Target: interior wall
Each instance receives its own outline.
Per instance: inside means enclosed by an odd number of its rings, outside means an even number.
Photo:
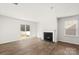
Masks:
[[[43,39],[43,32],[46,32],[44,31],[49,32],[50,31],[51,32],[55,31],[55,38],[56,38],[57,33],[56,35],[57,25],[57,21],[56,17],[55,8],[51,8],[53,5],[49,3],[38,3],[34,4],[36,3],[32,4],[33,3],[26,4],[28,3],[24,4],[20,4],[16,6],[12,4],[7,4],[3,3],[5,4],[0,4],[0,14],[5,15],[19,19],[27,20],[34,21],[38,22],[38,28],[37,33],[38,31],[38,37],[42,39]],[[53,41],[57,41],[57,39],[53,39],[55,40]]]
[[[79,44],[79,36],[64,36],[64,21],[70,19],[77,19],[78,21],[78,25],[79,25],[79,16],[70,16],[72,17],[67,17],[59,18],[58,21],[58,41],[69,42],[67,43]],[[78,30],[79,30],[79,26],[78,26]]]
[[[71,3],[41,3],[31,4],[33,3],[26,4],[28,3],[24,4],[23,3],[16,6],[12,4],[3,3],[5,4],[0,4],[0,14],[3,15],[9,16],[12,17],[19,19],[27,20],[34,21],[38,22],[38,31],[37,29],[38,37],[39,37],[43,39],[43,32],[46,32],[44,31],[49,32],[50,30],[50,32],[54,31],[55,33],[55,37],[54,41],[57,41],[57,17],[62,17],[75,15],[79,14],[79,6],[78,8],[79,4],[75,3],[77,4],[73,3],[69,4]],[[32,30],[35,31],[33,33],[36,31]]]
[[[12,17],[19,19],[27,20],[34,21],[38,22],[38,28],[37,33],[38,31],[38,37],[42,38],[43,40],[43,32],[48,31],[48,32],[51,31],[49,32],[55,31],[55,37],[54,41],[57,41],[57,17],[62,17],[75,15],[79,14],[79,6],[78,8],[79,4],[77,3],[32,3],[34,4],[30,3],[21,3],[16,6],[12,4],[11,4],[3,3],[5,4],[0,4],[0,14],[3,15],[4,15]]]
[[[37,23],[35,22],[31,22],[22,20],[9,17],[0,15],[0,44],[3,43],[14,41],[19,40],[20,32],[21,34],[20,29],[20,24],[26,24],[30,25],[31,37],[36,37],[37,35]]]
[[[55,9],[51,10],[52,9],[47,9],[49,10],[43,11],[43,15],[42,13],[40,17],[39,16],[39,20],[38,23],[39,21],[38,32],[38,37],[42,38],[43,40],[43,33],[46,32],[54,32],[55,34],[53,41],[56,42],[57,42],[57,20],[56,16]]]

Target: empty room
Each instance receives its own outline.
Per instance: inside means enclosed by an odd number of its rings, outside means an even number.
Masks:
[[[79,53],[79,3],[0,3],[0,55],[78,55]]]

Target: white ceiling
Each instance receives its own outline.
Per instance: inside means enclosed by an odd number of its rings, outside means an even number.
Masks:
[[[79,3],[61,3],[59,4],[55,4],[55,8],[57,16],[58,17],[62,17],[75,15],[79,15]]]
[[[17,18],[19,19],[23,19],[33,21],[38,21],[38,19],[40,16],[44,16],[49,13],[51,13],[52,10],[55,9],[55,12],[57,17],[61,17],[75,15],[79,14],[79,4],[77,3],[73,4],[75,3],[68,3],[70,4],[66,3],[61,4],[63,3],[55,3],[57,4],[53,3],[52,4],[50,3],[42,3],[44,4],[40,3],[35,3],[37,4],[31,3],[20,3],[17,5],[15,5],[11,3],[7,4],[9,3],[0,3],[0,14],[3,15],[4,15]],[[51,8],[52,7],[54,8]]]

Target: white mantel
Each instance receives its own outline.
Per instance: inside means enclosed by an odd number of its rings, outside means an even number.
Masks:
[[[52,35],[53,39],[53,42],[57,42],[57,37],[56,30],[52,30],[54,31],[44,31],[42,36],[42,40],[44,40],[44,35],[43,37],[44,33],[45,32],[49,32],[53,33],[53,37]]]

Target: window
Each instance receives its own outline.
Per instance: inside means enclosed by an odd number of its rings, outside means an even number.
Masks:
[[[65,20],[64,25],[64,35],[67,36],[77,36],[78,34],[77,35],[78,32],[78,28],[77,30],[78,26],[77,20],[73,19],[75,20],[71,19],[73,20],[68,19],[70,20]]]
[[[22,24],[21,27],[21,31],[25,31],[25,25]]]
[[[21,31],[30,31],[30,26],[28,25],[21,24]]]
[[[21,32],[21,36],[19,37],[22,39],[26,39],[30,37],[30,25],[22,24],[21,24],[20,28]]]
[[[30,26],[28,25],[26,25],[26,31],[30,31]]]

